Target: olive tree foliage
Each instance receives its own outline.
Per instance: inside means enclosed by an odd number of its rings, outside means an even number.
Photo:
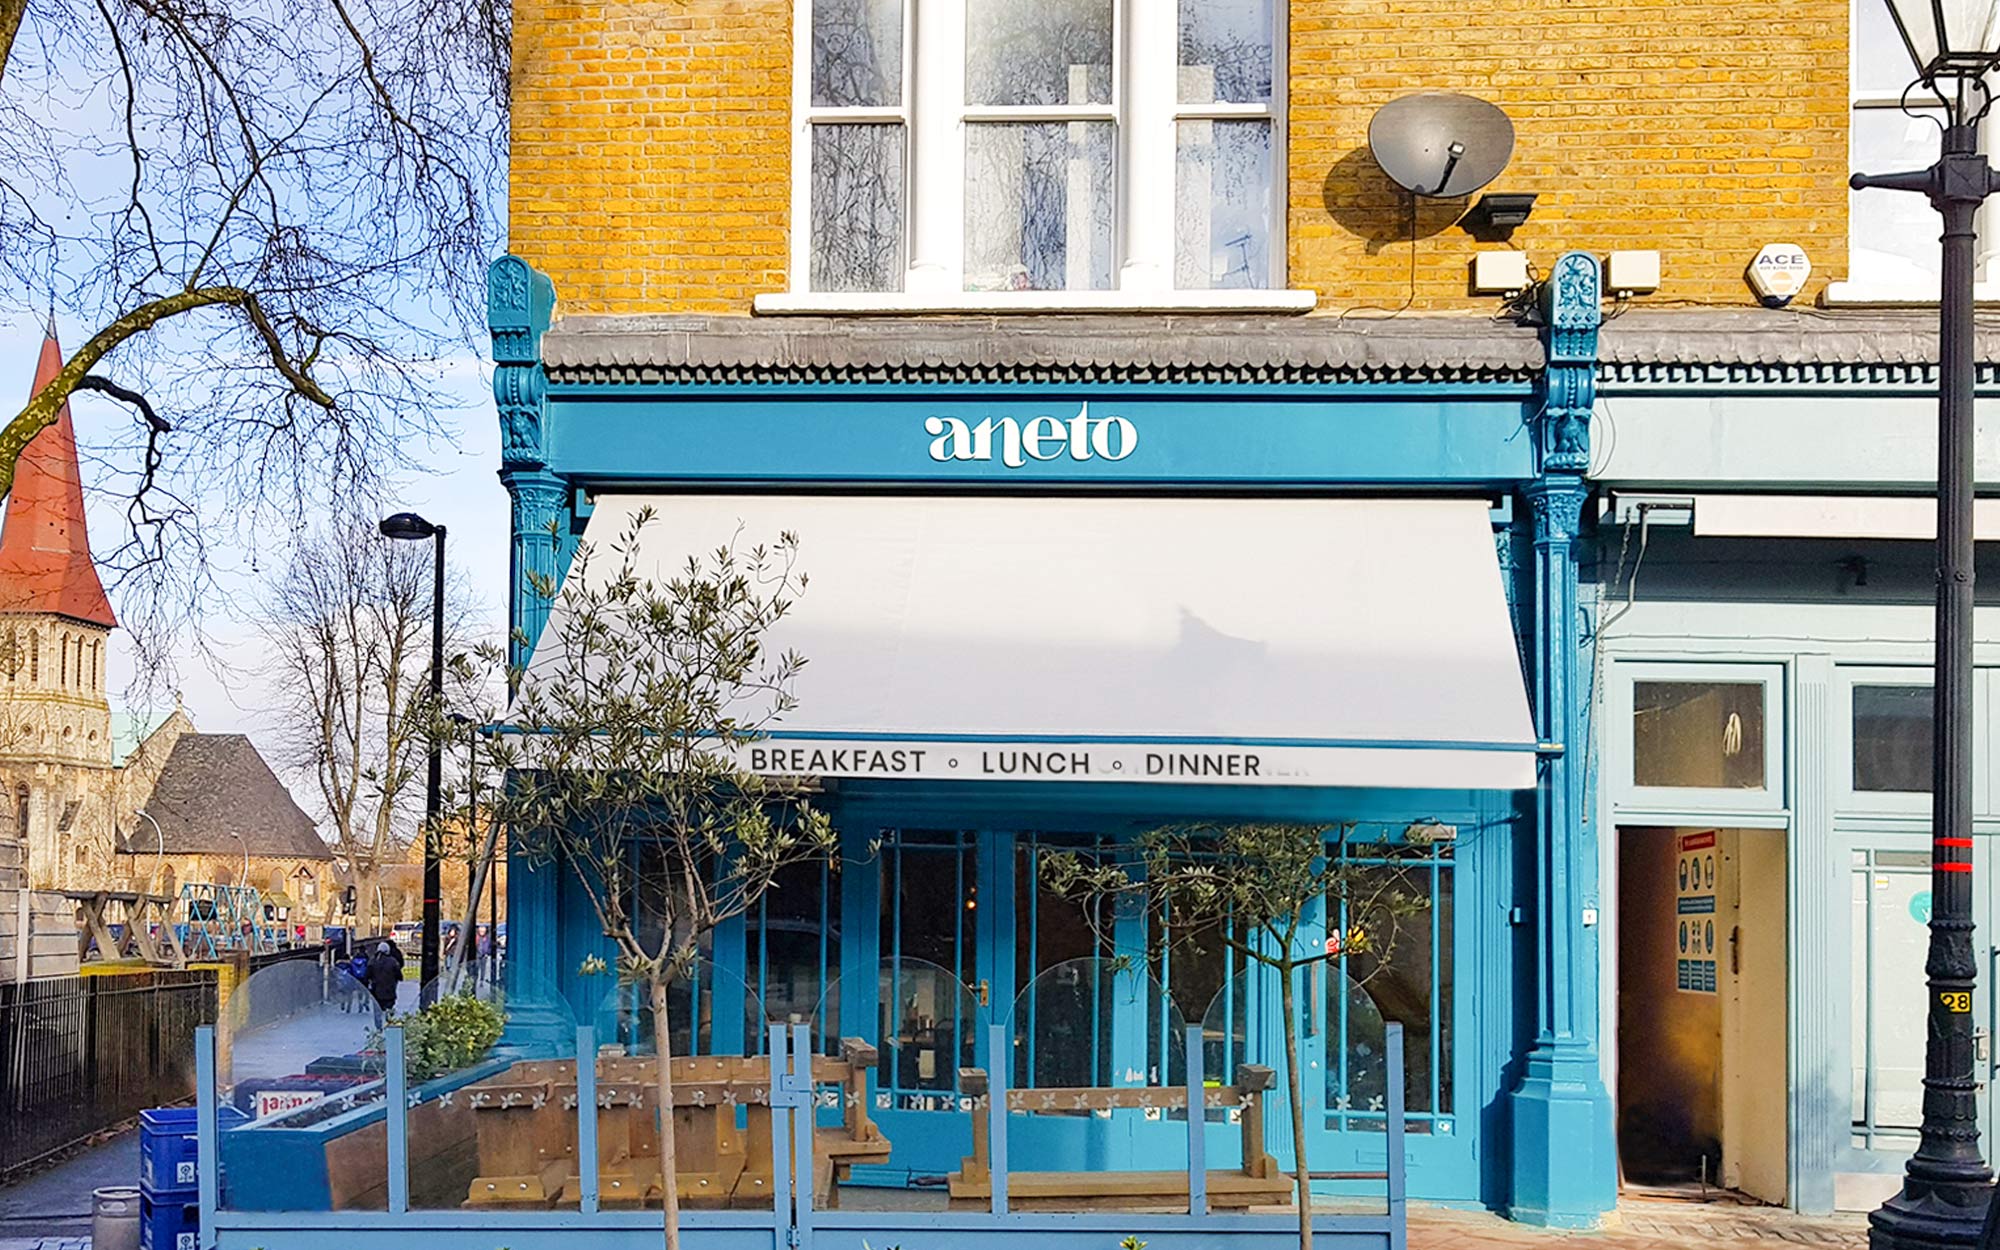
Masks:
[[[218,534],[253,533],[266,553],[307,518],[366,492],[409,463],[412,449],[444,430],[448,360],[472,367],[483,322],[485,264],[501,247],[497,192],[503,167],[511,16],[501,0],[0,0],[0,308],[64,326],[68,360],[56,378],[0,410],[0,495],[9,491],[20,452],[78,390],[104,394],[131,413],[123,432],[95,441],[88,480],[123,500],[127,525],[118,545],[99,535],[100,558],[121,581],[122,614],[141,646],[167,647],[173,625],[191,623],[212,586],[205,559]]]
[[[1359,826],[1276,823],[1179,824],[1146,832],[1123,857],[1098,857],[1066,851],[1043,859],[1043,882],[1057,895],[1085,903],[1093,924],[1108,924],[1121,899],[1160,919],[1168,946],[1193,955],[1206,943],[1216,943],[1276,977],[1280,986],[1287,1078],[1297,1178],[1301,1246],[1310,1250],[1312,1237],[1303,1089],[1299,1049],[1299,982],[1303,971],[1319,963],[1340,964],[1357,983],[1373,973],[1355,967],[1358,958],[1368,956],[1374,970],[1385,966],[1405,924],[1430,907],[1428,891],[1412,885],[1395,865],[1396,849],[1374,844],[1360,863],[1345,853]],[[1329,924],[1327,940],[1304,946],[1305,913],[1318,901],[1328,917],[1346,918]]]
[[[508,778],[486,803],[486,816],[507,826],[514,863],[554,865],[577,882],[616,953],[619,980],[646,989],[663,1106],[672,1104],[668,989],[695,971],[704,934],[755,906],[786,866],[831,855],[836,838],[807,781],[754,774],[737,763],[739,750],[760,738],[797,706],[793,690],[806,658],[768,646],[768,635],[790,612],[807,579],[797,568],[798,539],[787,532],[771,545],[726,545],[657,580],[642,569],[641,536],[655,518],[643,508],[603,552],[580,547],[562,591],[538,578],[534,589],[554,602],[527,671],[512,674],[516,695],[505,716],[511,732],[480,737],[483,772]],[[672,1116],[661,1119],[666,1242],[679,1244]],[[653,862],[654,879],[636,880],[640,863]],[[481,650],[489,665],[500,658],[497,647]]]

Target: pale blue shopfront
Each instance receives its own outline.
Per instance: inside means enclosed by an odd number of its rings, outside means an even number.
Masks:
[[[1109,952],[1068,905],[1038,889],[1037,858],[1055,849],[1108,847],[1172,820],[1274,819],[1353,827],[1329,852],[1367,860],[1390,846],[1431,903],[1422,927],[1359,992],[1331,973],[1306,984],[1307,1123],[1315,1171],[1382,1166],[1381,1018],[1405,1025],[1411,1197],[1493,1207],[1528,1221],[1590,1226],[1615,1195],[1611,1104],[1599,1075],[1597,847],[1585,811],[1583,699],[1589,658],[1579,637],[1577,529],[1584,500],[1599,306],[1596,261],[1576,253],[1555,267],[1540,327],[1457,320],[1350,327],[1315,319],[1216,326],[1180,319],[973,332],[947,324],[820,327],[672,318],[642,326],[599,317],[549,321],[555,293],[519,260],[503,258],[490,280],[506,483],[514,501],[512,614],[526,658],[550,608],[530,587],[530,569],[559,582],[600,501],[642,497],[1109,499],[1484,500],[1533,721],[1532,741],[1509,744],[1219,735],[1191,747],[1184,733],[1133,772],[1169,771],[1176,753],[1195,777],[1113,778],[1103,758],[1146,759],[1144,741],[920,731],[773,740],[791,771],[829,750],[827,804],[843,839],[840,865],[802,869],[757,912],[716,932],[683,1045],[726,1054],[757,1047],[760,1021],[837,1016],[841,1034],[904,1027],[876,1003],[884,960],[942,966],[965,988],[956,1004],[927,1003],[924,1043],[876,1074],[874,1111],[895,1153],[856,1179],[884,1186],[921,1185],[954,1169],[969,1147],[970,1119],[957,1109],[956,1069],[992,1066],[987,1031],[1005,1024],[1022,1075],[1048,1065],[1105,1082],[1160,1066],[1182,1021],[1243,1042],[1257,1062],[1281,1061],[1274,987],[1223,962],[1172,967],[1144,915],[1119,916]],[[516,864],[509,877],[510,973],[517,995],[556,994],[577,1020],[615,1029],[616,988],[580,969],[610,949],[558,870]],[[1527,754],[1529,788],[1488,788],[1439,768],[1425,784],[1252,785],[1245,758],[1284,752],[1423,751],[1442,761],[1492,749]],[[1082,1119],[1021,1129],[1010,1150],[1044,1168],[1125,1166],[1184,1150],[1170,1124]],[[1089,955],[1129,955],[1157,976],[1166,1000],[1105,1001],[1082,1018],[1048,1019],[1041,972]],[[1289,1168],[1289,1118],[1277,1108],[1270,1145]],[[1452,586],[1409,580],[1449,612]],[[1421,829],[1453,832],[1413,851]]]

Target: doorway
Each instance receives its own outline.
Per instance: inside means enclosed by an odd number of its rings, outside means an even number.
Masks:
[[[1627,1185],[1732,1191],[1764,1203],[1787,1203],[1787,1063],[1788,985],[1786,836],[1782,830],[1625,826],[1618,830],[1619,875],[1618,1008],[1618,1143],[1622,1178]]]

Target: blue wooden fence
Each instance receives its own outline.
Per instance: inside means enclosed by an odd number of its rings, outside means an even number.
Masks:
[[[1046,1245],[1111,1250],[1133,1236],[1153,1250],[1275,1250],[1298,1242],[1296,1213],[1212,1213],[1207,1198],[1205,1087],[1201,1030],[1190,1026],[1187,1041],[1189,1210],[1184,1214],[1117,1212],[1065,1214],[1010,1212],[1007,1186],[1008,1064],[994,1063],[983,1113],[990,1117],[991,1212],[815,1210],[813,1203],[813,1130],[817,1097],[811,1073],[812,1045],[807,1026],[771,1030],[773,1202],[769,1210],[683,1211],[682,1232],[689,1250],[925,1250],[1042,1250]],[[586,1231],[597,1250],[637,1250],[659,1244],[658,1212],[600,1210],[596,1115],[595,1037],[589,1027],[577,1030],[578,1210],[410,1210],[409,1108],[402,1029],[387,1029],[386,1118],[387,1211],[236,1211],[225,1208],[219,1172],[218,1089],[214,1030],[204,1026],[196,1036],[201,1250],[253,1250],[281,1244],[288,1250],[403,1250],[419,1236],[428,1250],[560,1250]],[[1320,1213],[1313,1220],[1316,1241],[1336,1250],[1406,1250],[1403,1045],[1401,1025],[1388,1027],[1385,1204],[1381,1214]],[[1004,1029],[995,1027],[991,1054],[1010,1053]]]

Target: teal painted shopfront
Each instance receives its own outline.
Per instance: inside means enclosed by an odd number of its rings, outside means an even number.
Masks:
[[[718,928],[673,1015],[682,1054],[758,1054],[774,1021],[879,1044],[870,1108],[894,1150],[854,1178],[887,1189],[935,1186],[972,1145],[961,1067],[1010,1070],[1015,1087],[1170,1083],[1183,1078],[1185,1027],[1200,1026],[1206,1072],[1284,1061],[1277,986],[1236,957],[1174,958],[1156,916],[1093,917],[1045,888],[1037,864],[1055,850],[1115,856],[1143,831],[1173,822],[1267,820],[1324,824],[1328,854],[1400,878],[1426,905],[1381,966],[1326,964],[1302,980],[1298,1032],[1313,1169],[1349,1173],[1384,1165],[1387,1025],[1404,1028],[1410,1194],[1553,1224],[1592,1225],[1614,1198],[1610,1102],[1598,1073],[1596,848],[1585,815],[1576,535],[1584,500],[1599,302],[1594,258],[1561,261],[1532,322],[1072,317],[1012,325],[958,321],[560,317],[548,282],[513,257],[495,263],[490,286],[506,483],[514,503],[512,619],[524,664],[552,609],[529,574],[560,584],[580,543],[600,544],[643,508],[656,514],[646,539],[666,565],[731,535],[799,531],[809,589],[798,644],[812,659],[797,714],[754,751],[752,767],[819,777],[842,846],[836,863],[798,867],[746,917]],[[637,1006],[590,958],[611,952],[558,867],[515,864],[508,878],[512,986],[517,1003],[539,994],[614,1044],[638,1045]],[[1185,1123],[1148,1117],[1024,1117],[1008,1147],[1019,1167],[1116,1169],[1186,1160]],[[1290,1115],[1276,1099],[1268,1144],[1289,1169]],[[1307,919],[1314,942],[1341,927],[1323,908]],[[1220,1119],[1208,1131],[1220,1151],[1236,1128]]]

